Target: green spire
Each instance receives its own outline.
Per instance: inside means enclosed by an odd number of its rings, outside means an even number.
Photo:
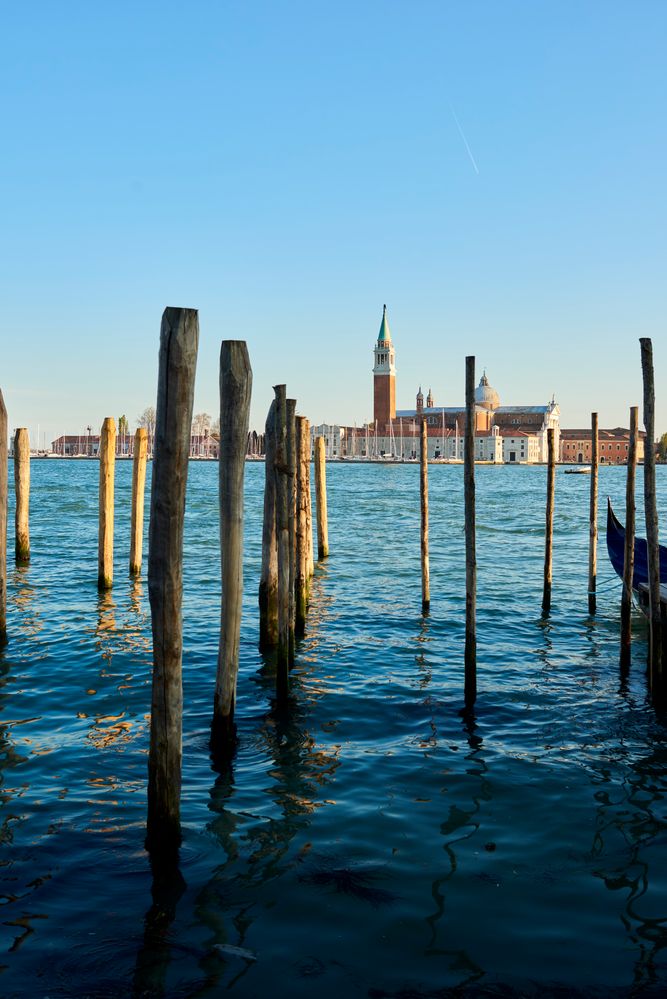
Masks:
[[[387,343],[391,343],[391,338],[387,316],[387,309],[386,304],[383,307],[383,315],[380,329],[378,337],[378,342],[383,341]]]

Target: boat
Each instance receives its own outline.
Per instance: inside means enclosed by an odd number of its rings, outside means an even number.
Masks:
[[[564,470],[565,474],[591,474],[592,470],[590,466],[576,466],[571,468],[567,468]]]
[[[625,529],[614,514],[610,501],[608,498],[607,515],[607,528],[606,533],[608,554],[613,568],[622,580],[624,571]],[[634,549],[634,564],[632,588],[637,595],[641,607],[646,608],[648,599],[648,564],[647,543],[644,538],[635,538]],[[667,580],[667,547],[659,545],[660,566],[661,592],[667,591],[664,584]]]

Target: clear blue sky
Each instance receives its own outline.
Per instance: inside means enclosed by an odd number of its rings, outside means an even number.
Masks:
[[[372,417],[372,349],[386,301],[397,355],[399,408],[411,406],[420,382],[444,406],[463,402],[464,356],[473,353],[506,404],[544,404],[555,392],[565,426],[587,425],[595,409],[603,427],[627,423],[628,406],[642,403],[638,336],[653,337],[658,399],[657,430],[667,431],[665,323],[667,312],[667,2],[650,2],[497,2],[224,2],[29,2],[0,4],[1,59],[2,339],[0,378],[12,428],[24,424],[51,437],[125,412],[131,422],[155,397],[160,316],[166,304],[199,308],[201,337],[195,410],[216,414],[218,345],[223,338],[247,339],[254,372],[252,425],[262,427],[274,384],[283,381],[311,421],[361,422]]]

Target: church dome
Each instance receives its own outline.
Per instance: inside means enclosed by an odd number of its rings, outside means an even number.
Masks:
[[[475,401],[476,405],[492,410],[498,408],[500,404],[498,393],[489,383],[486,373],[484,373],[475,392]]]

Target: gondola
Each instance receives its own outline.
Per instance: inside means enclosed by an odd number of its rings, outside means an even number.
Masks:
[[[623,580],[625,537],[625,529],[615,516],[609,499],[608,499],[607,522],[607,529],[606,533],[608,554],[612,565],[619,577]],[[645,606],[646,602],[646,591],[648,584],[648,567],[647,544],[645,538],[635,538],[634,549],[634,567],[632,588],[639,597],[640,605]],[[659,545],[660,559],[660,579],[664,590],[664,585],[667,581],[667,547]]]

